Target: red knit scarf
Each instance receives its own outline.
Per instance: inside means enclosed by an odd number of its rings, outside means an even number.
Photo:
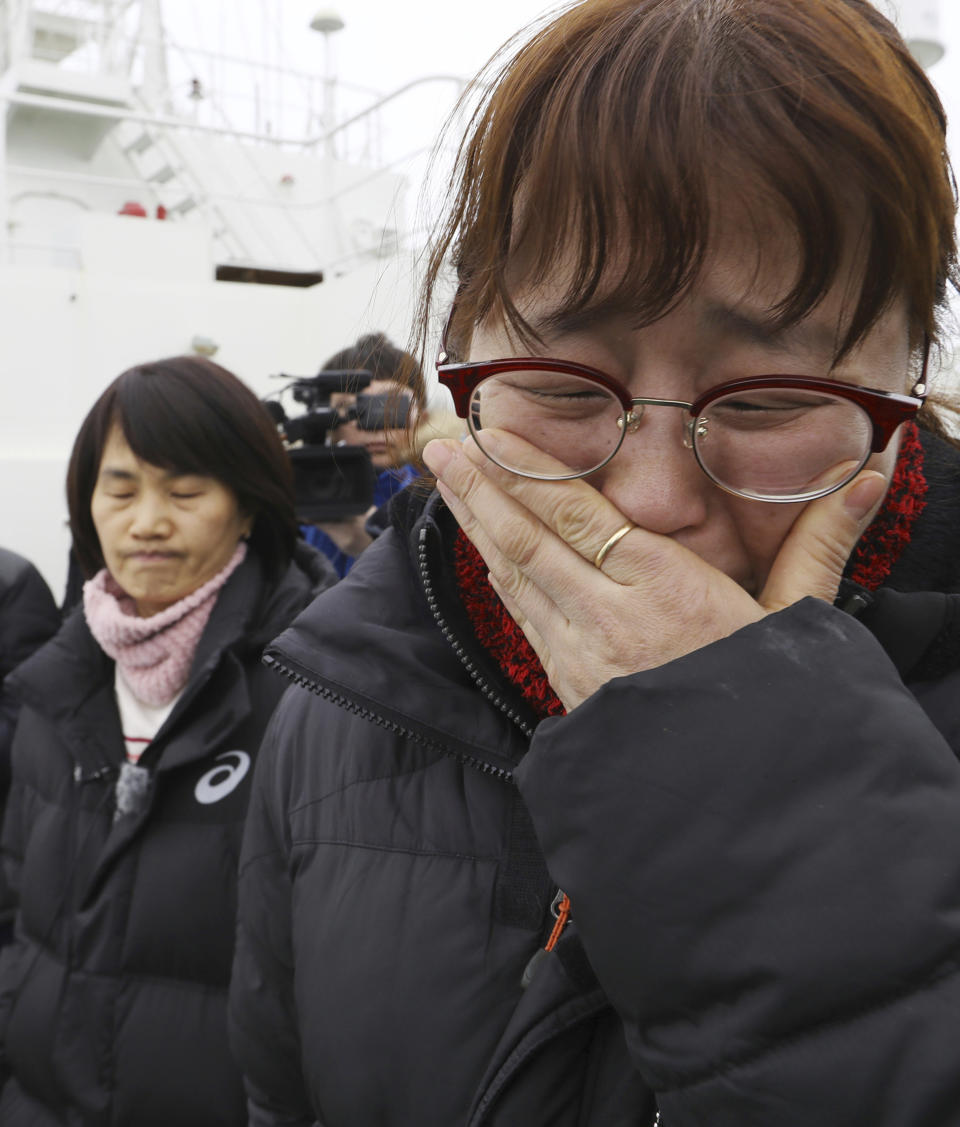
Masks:
[[[563,705],[550,686],[537,655],[521,630],[505,609],[489,583],[487,565],[462,530],[458,530],[455,545],[456,578],[463,602],[478,639],[540,718],[564,714]],[[917,427],[912,421],[904,427],[897,463],[884,503],[858,543],[851,557],[849,574],[853,581],[872,591],[883,583],[910,540],[914,522],[925,506],[926,480],[924,476],[924,458]]]

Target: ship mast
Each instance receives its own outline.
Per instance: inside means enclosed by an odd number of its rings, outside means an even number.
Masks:
[[[898,26],[913,55],[924,68],[929,68],[939,61],[945,53],[945,47],[940,32],[940,0],[898,0]]]
[[[139,44],[143,47],[144,71],[140,89],[141,98],[147,107],[159,113],[172,113],[169,95],[170,84],[169,79],[165,32],[159,0],[140,0]]]

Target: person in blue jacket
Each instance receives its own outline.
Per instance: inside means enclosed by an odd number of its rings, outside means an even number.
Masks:
[[[329,405],[340,409],[342,421],[330,433],[329,440],[334,445],[360,446],[367,450],[376,475],[373,499],[368,511],[354,518],[301,525],[301,531],[306,541],[321,550],[331,561],[341,578],[349,571],[355,560],[386,526],[386,509],[393,496],[417,478],[419,472],[408,460],[408,424],[423,422],[427,416],[420,365],[413,356],[391,343],[385,334],[364,335],[353,345],[338,352],[328,359],[320,370],[366,370],[373,376],[368,386],[358,392],[333,393]],[[365,404],[374,406],[373,413],[362,410]],[[378,424],[372,428],[369,419],[371,413]]]

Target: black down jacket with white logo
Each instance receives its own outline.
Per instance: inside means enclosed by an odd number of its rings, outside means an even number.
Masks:
[[[0,1024],[5,1080],[0,1098],[0,1124],[16,1127],[73,1124],[93,1127],[241,1127],[246,1121],[241,1078],[227,1046],[226,1001],[235,930],[237,863],[254,757],[283,685],[259,662],[262,646],[335,577],[315,551],[299,544],[295,560],[278,583],[267,583],[252,553],[224,586],[200,641],[187,687],[141,761],[152,773],[138,811],[113,820],[124,747],[114,695],[114,666],[95,642],[79,609],[14,678],[24,704],[13,748],[13,781],[3,833],[4,862],[19,901],[15,943],[0,954]]]

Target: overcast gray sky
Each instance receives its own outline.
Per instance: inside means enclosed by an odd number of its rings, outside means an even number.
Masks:
[[[296,70],[322,75],[325,67],[324,37],[309,28],[312,17],[321,10],[335,10],[345,26],[329,39],[334,74],[341,82],[369,88],[368,94],[340,94],[339,111],[371,100],[374,90],[384,95],[413,80],[436,74],[471,78],[508,37],[560,4],[538,0],[361,0],[271,0],[263,4],[250,0],[161,0],[170,38],[186,39],[212,50],[257,57]],[[391,159],[432,144],[456,96],[453,85],[434,84],[398,100],[383,116],[384,143],[382,159]],[[944,102],[951,123],[949,139],[955,165],[960,169],[960,0],[939,0],[940,37],[946,47],[946,55],[928,71]],[[875,0],[879,8],[895,18],[900,3],[924,5],[934,0]],[[417,184],[423,169],[423,158],[402,167]],[[290,121],[280,131],[285,135],[304,136],[304,130]],[[286,79],[282,95],[285,102],[297,93]]]
[[[454,73],[470,78],[500,43],[532,19],[556,5],[529,0],[488,0],[470,5],[451,0],[336,0],[332,4],[310,0],[270,0],[265,5],[248,0],[161,0],[170,33],[196,40],[201,36],[209,47],[245,54],[274,56],[280,44],[286,61],[298,69],[322,71],[324,60],[323,37],[308,27],[317,11],[335,10],[344,21],[344,28],[331,38],[338,78],[386,92],[412,79],[433,73]]]
[[[559,5],[539,0],[485,0],[469,3],[457,0],[315,0],[201,0],[161,0],[171,36],[201,42],[211,49],[264,58],[301,70],[324,73],[324,37],[308,29],[312,17],[320,10],[335,10],[343,20],[344,28],[329,39],[335,73],[340,80],[387,93],[414,79],[433,74],[452,74],[470,78],[505,39],[533,20]],[[960,0],[939,0],[941,33],[948,53],[930,72],[953,118],[960,118]],[[432,126],[434,120],[412,100],[405,106],[411,137],[422,132],[417,125]],[[436,110],[450,100],[438,86],[433,88],[429,104]],[[931,0],[875,0],[889,14],[900,2],[921,4]],[[430,122],[417,120],[421,115],[430,117]]]

